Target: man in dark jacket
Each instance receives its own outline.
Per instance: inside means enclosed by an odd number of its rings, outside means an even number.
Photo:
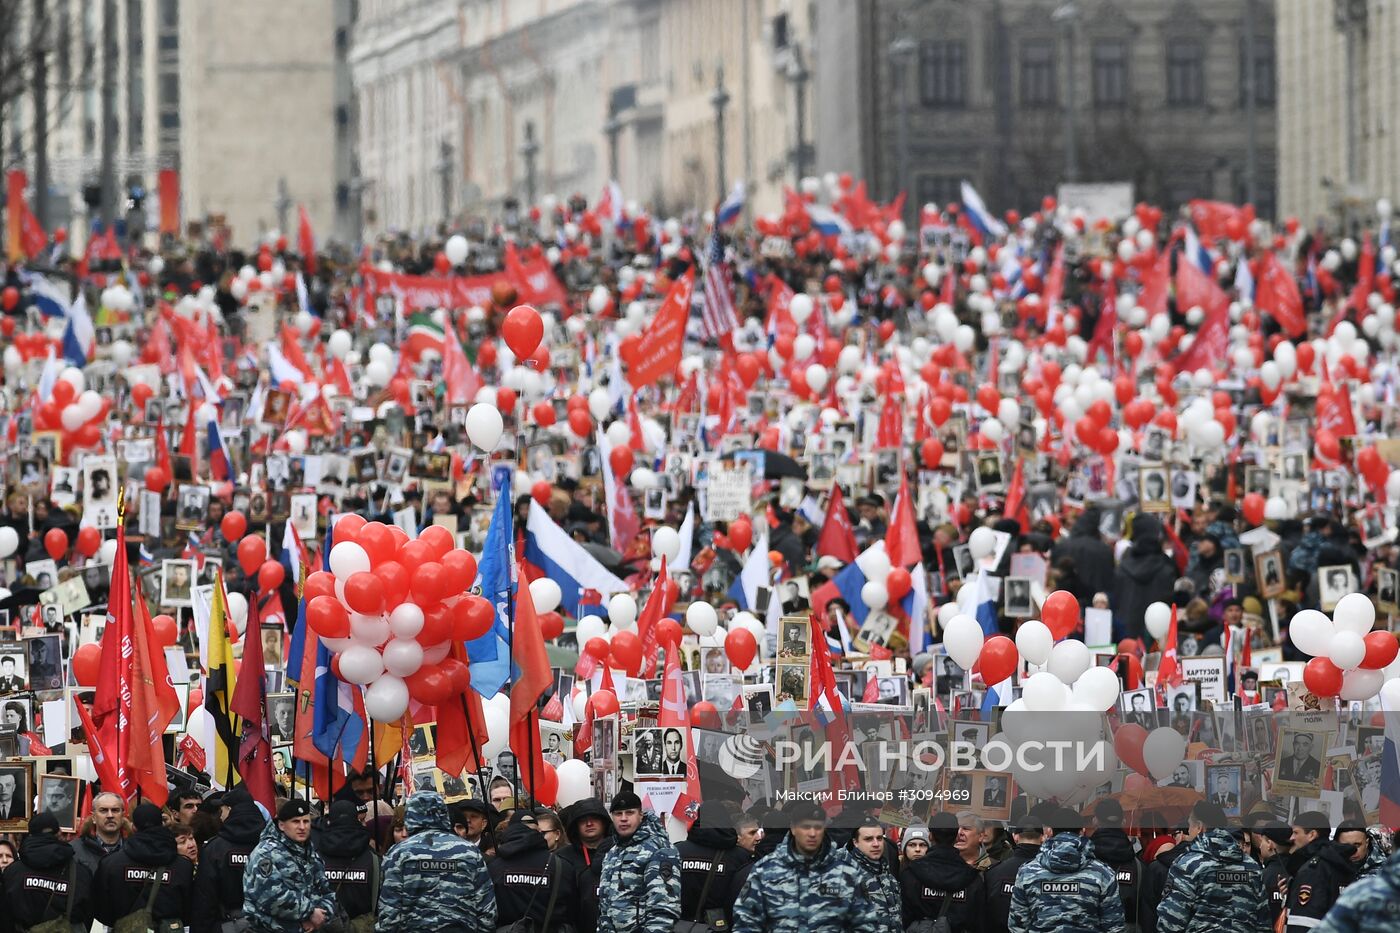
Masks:
[[[900,879],[903,904],[903,922],[906,927],[921,920],[933,920],[945,916],[953,933],[978,929],[980,925],[976,909],[982,895],[982,874],[966,862],[955,846],[959,831],[958,817],[951,813],[943,812],[934,815],[929,824],[930,848],[925,856],[909,864]]]
[[[1076,521],[1068,537],[1056,544],[1051,553],[1051,563],[1057,563],[1064,558],[1072,560],[1078,584],[1074,594],[1082,606],[1091,605],[1093,596],[1099,592],[1109,592],[1113,587],[1114,550],[1103,541],[1100,532],[1101,515],[1096,508],[1089,507]]]
[[[334,802],[314,843],[324,862],[326,879],[334,891],[340,908],[350,920],[375,913],[379,881],[378,856],[370,849],[371,833],[359,820],[356,804],[342,799]]]
[[[1132,544],[1124,554],[1115,574],[1112,606],[1115,618],[1122,626],[1124,637],[1143,638],[1145,633],[1144,617],[1147,607],[1154,602],[1171,602],[1178,573],[1176,564],[1162,551],[1163,527],[1154,515],[1140,514],[1134,517],[1132,525]]]
[[[1007,857],[987,870],[983,878],[983,891],[982,930],[986,933],[1008,933],[1011,902],[1017,874],[1021,867],[1039,855],[1043,838],[1042,820],[1037,813],[1030,813],[1023,818],[1012,833],[1013,847]]]
[[[1253,821],[1252,836],[1257,859],[1263,867],[1263,882],[1265,898],[1268,906],[1267,923],[1269,929],[1275,929],[1279,918],[1286,905],[1290,880],[1288,873],[1288,860],[1292,844],[1292,830],[1286,825],[1264,816]]]
[[[1122,826],[1124,818],[1122,807],[1116,800],[1107,799],[1099,802],[1094,811],[1094,829],[1091,839],[1096,858],[1105,863],[1116,872],[1120,899],[1123,904],[1125,921],[1131,930],[1137,922],[1139,900],[1142,888],[1144,867]]]
[[[573,912],[574,926],[582,933],[595,933],[598,919],[598,891],[603,860],[614,839],[611,819],[606,808],[597,799],[589,798],[576,803],[565,811],[565,828],[570,844],[559,852],[560,856],[571,868],[575,875],[576,908]]]
[[[223,923],[241,917],[243,906],[243,876],[248,857],[267,823],[247,789],[240,785],[225,794],[222,803],[227,812],[217,835],[204,845],[194,880],[193,916],[191,923],[191,933],[219,933]]]
[[[531,815],[521,812],[498,833],[496,855],[488,864],[496,899],[498,926],[504,927],[529,917],[536,930],[553,933],[563,924],[572,920],[571,912],[577,896],[575,885],[576,874],[568,864],[550,853],[547,840],[533,824]],[[545,922],[552,898],[555,904],[547,926]]]
[[[91,819],[92,831],[72,840],[71,845],[81,863],[95,876],[100,862],[104,857],[120,849],[124,841],[125,805],[121,795],[110,792],[101,792],[93,798]]]
[[[1140,933],[1156,933],[1157,925],[1157,910],[1162,900],[1172,864],[1190,849],[1184,830],[1175,830],[1177,841],[1173,847],[1159,852],[1150,864],[1146,866],[1141,884],[1138,915]]]
[[[0,885],[0,933],[11,933],[48,921],[68,918],[75,927],[86,929],[92,922],[92,910],[90,901],[92,877],[85,866],[77,861],[73,848],[57,837],[59,825],[55,816],[44,811],[29,820],[28,833],[20,840],[18,859],[5,870]]]
[[[677,844],[680,859],[681,881],[681,920],[708,923],[718,929],[714,917],[722,918],[726,929],[731,922],[733,906],[739,890],[737,878],[741,870],[751,862],[748,852],[738,846],[738,833],[731,825],[729,813],[719,801],[706,801],[700,806],[696,820],[686,840]]]
[[[1330,820],[1322,811],[1306,811],[1296,815],[1292,821],[1293,852],[1289,859],[1289,870],[1292,877],[1288,894],[1286,933],[1301,933],[1315,928],[1340,896],[1342,889],[1354,880],[1356,868],[1350,857],[1354,851],[1354,847],[1329,840]]]
[[[178,853],[174,834],[164,826],[161,809],[152,804],[143,802],[132,812],[132,821],[136,830],[121,849],[104,858],[95,877],[93,889],[94,912],[96,919],[110,926],[123,917],[146,907],[153,885],[158,886],[150,913],[156,922],[188,925],[192,913],[193,865]]]

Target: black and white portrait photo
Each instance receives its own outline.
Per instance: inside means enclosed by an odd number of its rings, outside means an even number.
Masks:
[[[1358,590],[1353,569],[1350,565],[1335,565],[1318,568],[1319,603],[1323,611],[1330,612],[1344,596]]]

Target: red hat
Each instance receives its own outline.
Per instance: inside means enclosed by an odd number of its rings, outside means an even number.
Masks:
[[[1176,839],[1171,835],[1164,834],[1153,838],[1147,845],[1144,850],[1144,864],[1150,864],[1164,847],[1176,844]]]

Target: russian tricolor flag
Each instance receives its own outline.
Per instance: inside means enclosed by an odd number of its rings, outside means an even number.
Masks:
[[[33,274],[29,276],[28,285],[31,304],[45,317],[68,317],[70,300],[66,287],[62,287],[39,274]]]
[[[964,180],[961,184],[961,197],[965,214],[969,221],[975,226],[985,239],[1005,237],[1007,230],[1006,226],[988,211],[981,197],[972,185]]]
[[[95,346],[95,329],[86,305],[84,297],[80,294],[69,310],[62,343],[63,355],[70,365],[80,368],[84,367],[91,357]]]
[[[1187,258],[1201,270],[1205,275],[1213,280],[1214,272],[1214,259],[1210,252],[1201,242],[1194,228],[1188,225],[1184,228],[1184,248]]]
[[[1380,789],[1379,821],[1386,826],[1400,826],[1400,709],[1387,709],[1387,691],[1381,690],[1381,695],[1385,724],[1383,754]]]
[[[732,191],[721,204],[716,212],[715,223],[717,227],[723,227],[737,219],[742,212],[745,202],[745,186],[741,179],[735,185]]]
[[[232,468],[227,454],[227,450],[222,440],[217,419],[209,418],[207,429],[207,435],[211,475],[214,480],[227,481],[232,478]]]
[[[525,533],[525,559],[542,576],[550,578],[561,588],[560,608],[576,619],[580,617],[582,594],[588,589],[605,596],[630,590],[626,583],[609,571],[580,544],[572,539],[537,502],[531,500]],[[589,603],[583,606],[592,611],[586,614],[603,614],[601,605]]]
[[[811,204],[806,206],[808,217],[812,227],[824,236],[837,236],[854,232],[850,222],[843,216],[824,206]]]
[[[979,570],[975,577],[965,582],[959,592],[957,602],[962,613],[975,617],[986,636],[990,637],[999,633],[997,622],[997,592],[985,570]]]

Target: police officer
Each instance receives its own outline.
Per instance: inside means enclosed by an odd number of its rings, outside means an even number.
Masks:
[[[1291,851],[1291,830],[1286,824],[1265,818],[1256,824],[1252,832],[1258,858],[1262,866],[1262,881],[1268,906],[1267,917],[1269,929],[1275,929],[1279,918],[1286,906],[1290,879],[1287,869],[1288,856]]]
[[[1333,840],[1351,848],[1349,860],[1355,869],[1353,882],[1371,874],[1385,862],[1386,858],[1364,825],[1358,822],[1347,821],[1338,826],[1333,836]]]
[[[727,930],[732,922],[733,905],[739,890],[738,876],[741,870],[751,863],[749,853],[738,846],[738,833],[731,823],[729,813],[719,801],[712,800],[702,803],[687,839],[677,844],[681,875],[681,918],[688,921],[707,922],[715,930]]]
[[[858,823],[848,844],[849,853],[853,863],[862,873],[865,883],[865,892],[871,903],[879,929],[887,933],[899,933],[904,928],[900,921],[902,910],[901,885],[887,856],[888,847],[883,826],[875,818],[866,817]]]
[[[409,933],[427,929],[449,933],[493,933],[496,927],[497,907],[493,887],[480,849],[451,832],[446,803],[437,792],[415,792],[408,800],[404,819],[408,838],[394,846],[385,856],[376,927],[377,933]]]
[[[18,859],[5,870],[0,885],[0,933],[23,930],[44,922],[67,918],[75,929],[87,930],[93,920],[90,899],[92,877],[86,866],[79,862],[72,847],[58,838],[59,822],[53,814],[41,811],[28,822],[28,832],[19,843]]]
[[[866,893],[864,880],[845,852],[834,845],[826,834],[827,815],[819,805],[801,801],[788,809],[789,829],[777,848],[754,864],[735,904],[733,933],[874,933],[881,928]]]
[[[1171,831],[1174,841],[1169,848],[1165,846],[1159,850],[1153,859],[1146,864],[1139,903],[1139,927],[1142,933],[1156,933],[1157,911],[1164,894],[1171,867],[1177,859],[1183,856],[1189,847],[1189,841],[1186,837],[1185,827]]]
[[[613,824],[606,808],[595,798],[588,798],[572,805],[564,812],[565,832],[570,844],[560,851],[560,856],[574,873],[575,906],[571,913],[579,933],[596,933],[598,913],[598,891],[604,857],[614,842]]]
[[[222,804],[223,821],[216,836],[204,844],[195,874],[191,933],[220,933],[225,922],[237,924],[243,915],[243,876],[248,859],[268,822],[245,787],[238,785],[223,796]]]
[[[986,872],[983,879],[983,933],[1007,933],[1012,896],[1017,875],[1021,867],[1039,855],[1043,838],[1043,824],[1037,812],[1024,815],[1012,832],[1013,848],[1007,857]]]
[[[371,833],[360,821],[356,805],[350,801],[338,800],[333,803],[313,843],[323,861],[326,879],[334,892],[338,904],[347,919],[372,918],[375,911],[380,879],[380,868],[377,855],[370,847]]]
[[[268,824],[250,855],[243,876],[245,917],[256,933],[286,933],[319,928],[335,916],[335,896],[326,878],[322,859],[309,843],[311,831],[311,807],[304,799],[290,799],[278,810],[276,821]]]
[[[1353,880],[1356,869],[1349,859],[1353,849],[1327,839],[1331,821],[1325,813],[1318,811],[1305,811],[1296,815],[1292,822],[1293,853],[1289,859],[1291,877],[1287,907],[1286,933],[1304,933],[1314,928],[1340,896],[1341,890]]]
[[[966,861],[957,848],[960,826],[958,817],[948,811],[934,814],[929,823],[930,848],[924,856],[908,864],[901,878],[903,923],[908,926],[922,920],[934,920],[945,917],[952,932],[977,929],[976,906],[981,898],[981,873]]]
[[[534,817],[527,811],[519,811],[497,836],[496,855],[488,864],[497,906],[497,925],[503,927],[528,918],[536,930],[552,933],[570,919],[570,905],[575,901],[574,874],[572,868],[550,852],[546,838],[538,829]]]
[[[1393,857],[1381,867],[1363,879],[1347,887],[1319,925],[1315,928],[1314,933],[1377,933],[1395,929],[1400,921],[1400,857]]]
[[[125,916],[146,908],[153,889],[155,894],[150,911],[158,929],[186,926],[191,915],[194,867],[190,861],[179,855],[173,833],[165,827],[161,808],[149,803],[141,803],[132,812],[134,832],[120,849],[103,858],[95,875],[93,889],[94,914],[97,920],[110,926]]]
[[[1226,828],[1225,814],[1219,804],[1201,800],[1194,806],[1188,822],[1188,833],[1193,841],[1187,852],[1173,863],[1157,916],[1158,933],[1258,933],[1267,931],[1262,922],[1265,900],[1261,866],[1246,854],[1240,840]]]
[[[1094,828],[1091,838],[1095,857],[1115,871],[1128,930],[1137,930],[1138,916],[1138,903],[1141,892],[1144,867],[1122,827],[1125,818],[1121,805],[1117,800],[1105,799],[1098,803],[1094,811]]]
[[[656,815],[642,810],[641,800],[635,793],[624,791],[614,796],[609,808],[617,839],[604,858],[599,887],[598,933],[669,933],[681,916],[681,897],[678,853]]]
[[[1011,933],[1070,933],[1074,931],[1101,933],[1119,933],[1126,928],[1114,870],[1093,857],[1091,841],[1080,835],[1081,819],[1075,811],[1061,806],[1048,815],[1050,837],[1044,843],[1040,853],[1019,871],[1013,891],[1008,927]]]

